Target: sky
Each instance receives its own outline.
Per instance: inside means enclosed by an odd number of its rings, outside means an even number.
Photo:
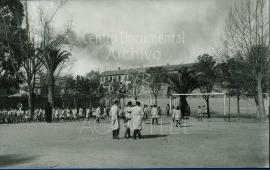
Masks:
[[[221,41],[224,36],[224,26],[229,10],[235,2],[232,0],[68,0],[64,5],[56,14],[52,23],[55,30],[63,30],[66,24],[72,20],[72,29],[78,37],[84,38],[86,34],[95,35],[90,37],[91,43],[83,48],[78,47],[74,45],[67,49],[71,50],[72,54],[71,58],[73,62],[70,72],[75,75],[83,75],[92,70],[97,70],[101,71],[124,68],[171,64],[190,63],[195,62],[197,56],[206,53],[216,55],[216,49],[221,46]],[[31,15],[33,22],[37,17],[39,13],[35,9],[37,5],[32,2],[31,7]],[[46,1],[46,7],[49,12],[55,8],[55,2],[51,1]],[[102,42],[97,42],[95,38],[99,38]],[[104,37],[111,39],[108,43]]]

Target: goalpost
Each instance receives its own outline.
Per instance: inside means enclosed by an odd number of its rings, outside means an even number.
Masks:
[[[170,97],[170,108],[172,108],[173,97],[182,96],[215,96],[219,95],[223,96],[223,114],[226,122],[227,111],[226,113],[226,97],[227,97],[226,93],[198,93],[196,94],[171,94]]]

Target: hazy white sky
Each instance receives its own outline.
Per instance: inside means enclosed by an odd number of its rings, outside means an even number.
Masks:
[[[194,62],[198,55],[205,53],[213,54],[215,52],[214,48],[219,46],[220,41],[223,35],[224,25],[228,10],[233,4],[234,0],[69,0],[58,12],[54,20],[53,25],[56,29],[61,30],[71,17],[73,21],[73,29],[79,36],[84,37],[84,34],[89,33],[97,35],[106,35],[117,38],[110,44],[92,46],[82,49],[77,47],[73,47],[72,51],[74,63],[72,70],[73,74],[79,74],[83,75],[91,70],[97,70],[104,71],[105,69],[129,68],[127,67],[157,65],[187,63]],[[150,38],[146,36],[164,39],[166,36],[171,38],[177,36],[181,40],[177,43],[160,42],[138,41],[138,38]],[[34,9],[36,5],[32,5],[33,10],[31,14],[34,19],[37,15]],[[122,40],[128,36],[133,36],[134,39],[127,41]],[[53,7],[53,3],[46,1],[48,8]]]

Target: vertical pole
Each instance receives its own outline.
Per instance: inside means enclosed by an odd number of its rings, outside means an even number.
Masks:
[[[270,115],[270,56],[268,59],[268,103],[269,101],[268,106],[268,118]],[[269,36],[269,48],[270,46],[270,34]],[[269,2],[269,11],[270,9],[270,0]],[[270,18],[270,10],[269,12],[269,20]],[[269,28],[270,30],[270,27]]]
[[[172,108],[172,96],[170,94],[170,112]],[[173,125],[171,120],[170,132],[172,135],[172,127]]]
[[[149,95],[150,99],[149,97],[150,101],[150,105],[154,104],[152,102],[151,92],[150,89],[150,85],[148,83]]]
[[[268,116],[270,116],[270,74],[269,76],[270,72],[270,56],[268,59],[268,103],[269,101],[268,110]],[[268,37],[269,35],[268,40],[269,40],[268,43],[270,49],[270,0],[268,1],[269,5],[269,10],[268,8],[269,16],[268,20],[269,26],[269,34]]]
[[[229,105],[228,103],[229,107],[228,120],[229,123],[230,121],[230,111],[231,113],[230,109],[231,111],[230,106],[230,94],[229,97]]]
[[[269,76],[270,72],[270,57],[268,57],[268,77],[267,75],[268,79],[268,103],[269,101],[268,110],[268,118],[270,115],[270,74]],[[269,6],[268,13],[269,11],[269,15],[268,19],[269,27],[268,25],[269,29],[269,33],[268,37],[269,35],[268,40],[269,40],[268,43],[269,49],[270,47],[270,0],[268,2]]]
[[[226,94],[224,94],[224,102],[223,100],[224,104],[223,102],[224,106],[224,119],[226,123]]]
[[[172,104],[172,97],[170,95],[170,110],[171,112]]]

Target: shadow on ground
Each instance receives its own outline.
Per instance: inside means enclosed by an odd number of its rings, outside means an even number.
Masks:
[[[154,134],[152,135],[142,135],[142,138],[145,139],[156,138],[165,137],[168,135]]]
[[[0,155],[0,167],[12,167],[14,165],[25,163],[31,162],[32,161],[36,159],[38,157],[36,156],[28,156],[13,154],[9,154],[7,155]]]
[[[191,127],[193,125],[182,125],[182,127]]]
[[[160,123],[157,125],[167,125],[172,123]],[[146,122],[143,124],[153,124],[150,122]],[[157,124],[152,125],[155,126]]]

